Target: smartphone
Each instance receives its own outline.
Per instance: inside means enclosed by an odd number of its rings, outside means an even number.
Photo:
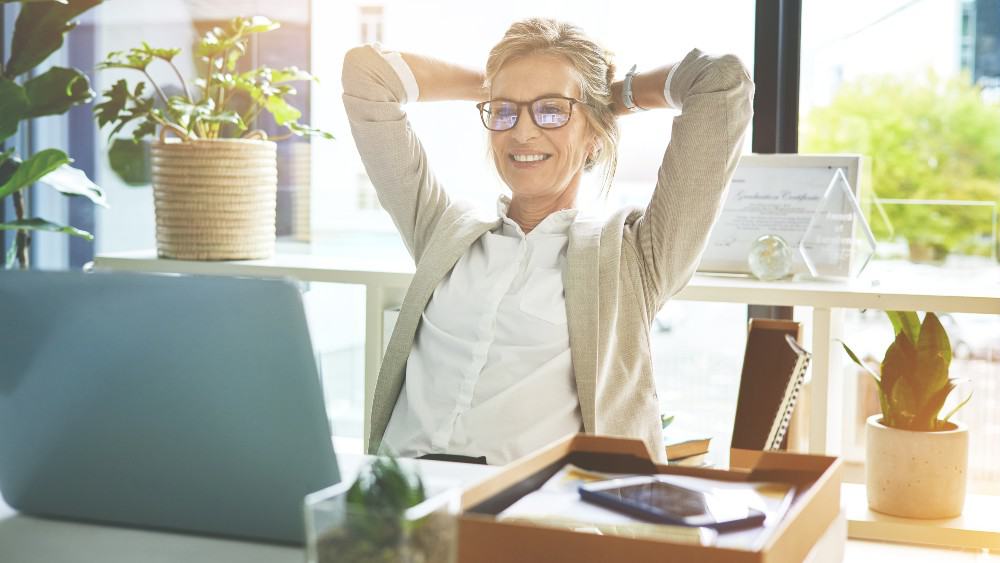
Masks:
[[[724,491],[716,493],[698,491],[670,483],[657,476],[638,476],[583,484],[578,487],[583,500],[651,522],[696,527],[707,527],[720,530],[754,527],[763,524],[766,517],[764,513],[734,499],[727,498]]]

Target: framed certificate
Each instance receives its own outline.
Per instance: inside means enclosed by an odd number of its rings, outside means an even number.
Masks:
[[[762,235],[777,235],[784,239],[793,250],[794,258],[792,273],[810,275],[810,270],[797,249],[838,169],[842,171],[856,200],[860,202],[863,179],[863,159],[861,155],[811,155],[789,154],[763,155],[743,155],[736,170],[720,215],[713,229],[698,270],[704,272],[750,273],[747,260],[753,242]],[[850,248],[845,251],[831,253],[844,258],[827,269],[829,275],[849,276],[851,271]],[[853,214],[853,210],[846,201],[843,214]]]

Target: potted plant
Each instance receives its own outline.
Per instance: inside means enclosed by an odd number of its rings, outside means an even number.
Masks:
[[[90,240],[94,239],[90,233],[67,225],[58,224],[39,217],[27,217],[28,210],[26,189],[39,181],[66,195],[86,197],[97,204],[107,206],[103,193],[83,172],[70,166],[72,159],[63,151],[52,148],[41,150],[22,160],[12,148],[6,148],[7,141],[18,132],[20,124],[38,117],[63,114],[73,106],[90,101],[94,95],[86,75],[74,68],[54,67],[34,76],[29,75],[63,44],[64,36],[76,26],[72,20],[102,0],[24,0],[14,26],[14,32],[7,62],[0,61],[0,207],[10,196],[16,217],[13,221],[0,222],[0,230],[15,231],[14,241],[5,250],[3,264],[8,270],[16,264],[22,269],[28,269],[32,231],[58,232]],[[0,9],[11,1],[0,0]]]
[[[290,82],[316,80],[309,73],[294,67],[274,70],[265,66],[239,72],[237,63],[246,52],[251,36],[279,28],[279,24],[261,16],[249,18],[237,17],[225,29],[217,27],[205,33],[194,50],[201,63],[201,75],[190,87],[173,61],[181,49],[154,48],[145,43],[126,52],[112,52],[97,68],[131,69],[143,74],[147,82],[139,82],[132,86],[122,78],[103,93],[104,101],[94,108],[98,126],[112,125],[109,139],[130,123],[136,125],[131,135],[134,143],[153,135],[152,168],[158,256],[167,258],[201,260],[259,259],[269,257],[274,251],[277,172],[275,141],[294,135],[333,138],[330,134],[298,122],[302,114],[285,99],[296,92]],[[169,65],[179,79],[182,94],[168,96],[146,70],[155,61]],[[287,134],[271,139],[263,130],[250,128],[263,111],[272,115],[277,125],[287,128]]]
[[[307,496],[305,500],[305,512],[307,543],[307,562],[312,563],[333,563],[341,561],[360,563],[404,562],[409,563],[448,563],[455,560],[457,544],[457,518],[461,497],[459,488],[450,488],[429,497],[420,476],[401,465],[393,457],[380,457],[362,467],[354,483],[344,482]]]
[[[916,312],[886,311],[895,331],[895,339],[886,351],[879,374],[865,365],[847,345],[843,344],[847,355],[875,380],[882,414],[868,417],[866,428],[866,480],[868,503],[873,510],[898,516],[917,518],[948,518],[960,515],[964,506],[968,460],[968,428],[963,424],[949,419],[971,399],[971,393],[943,417],[939,416],[946,400],[961,380],[948,377],[953,348],[936,314],[928,312],[921,323]]]

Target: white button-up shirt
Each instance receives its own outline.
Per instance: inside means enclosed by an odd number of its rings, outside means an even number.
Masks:
[[[406,379],[384,436],[382,450],[408,457],[439,453],[486,457],[489,464],[505,464],[565,436],[582,430],[582,421],[572,368],[562,275],[566,261],[569,228],[578,211],[564,210],[551,214],[527,235],[507,215],[510,199],[500,196],[498,226],[477,240],[438,286],[423,313],[406,369]]]

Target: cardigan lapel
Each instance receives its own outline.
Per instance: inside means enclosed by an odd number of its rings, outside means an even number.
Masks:
[[[599,268],[601,223],[592,221],[576,221],[571,229],[567,254],[567,268],[564,274],[564,285],[572,362],[585,433],[595,433],[595,401],[598,355],[599,301]]]
[[[369,453],[376,454],[405,380],[405,368],[422,314],[434,291],[446,275],[474,241],[498,224],[496,220],[489,221],[458,215],[450,228],[439,228],[429,242],[422,258],[416,269],[404,299],[397,322],[389,341],[380,369],[373,398],[372,417],[368,447]]]

